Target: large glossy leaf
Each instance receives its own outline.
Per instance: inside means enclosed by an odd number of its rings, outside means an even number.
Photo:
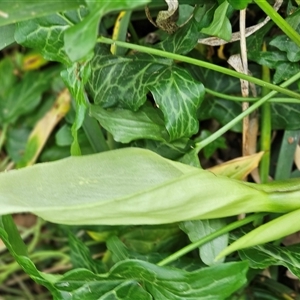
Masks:
[[[216,218],[252,211],[270,211],[279,212],[297,209],[300,205],[299,201],[294,200],[298,198],[298,180],[283,185],[277,193],[277,185],[256,186],[218,176],[210,172],[167,160],[149,151],[135,148],[126,148],[93,155],[78,157],[72,157],[56,162],[41,164],[15,171],[0,173],[0,202],[2,214],[30,211],[49,221],[65,224],[103,224],[110,225],[125,224],[153,224],[170,223],[184,220]]]
[[[239,288],[246,282],[246,275],[248,267],[246,262],[237,262],[224,264],[191,272],[168,267],[159,267],[155,265],[144,261],[136,260],[127,260],[119,262],[112,268],[108,274],[98,275],[92,273],[86,270],[71,271],[55,284],[57,288],[68,293],[72,299],[83,299],[89,290],[90,300],[103,299],[122,299],[126,300],[137,299],[150,299],[157,300],[164,299],[185,300],[202,299],[210,299],[219,300],[224,299],[229,296]]]
[[[52,13],[75,9],[81,5],[85,5],[85,1],[81,0],[67,0],[63,1],[57,0],[53,0],[41,1],[37,0],[27,1],[1,0],[0,3],[2,16],[0,19],[0,26],[17,22],[47,15]]]
[[[286,267],[296,276],[300,279],[300,254],[299,256],[300,245],[299,244],[286,247],[282,247],[270,244],[266,244],[264,245],[256,246],[252,248],[238,251],[240,256],[243,260],[249,260],[249,265],[253,268],[264,269],[272,265],[282,265]]]
[[[45,59],[50,60],[58,61],[71,66],[71,62],[65,51],[64,46],[64,34],[66,30],[75,24],[79,23],[87,13],[87,11],[84,7],[75,11],[70,11],[63,13],[59,13],[48,15],[44,17],[34,19],[17,23],[15,33],[16,42],[22,45],[39,51],[43,55]]]
[[[204,88],[202,84],[193,79],[191,75],[186,71],[176,66],[172,65],[172,61],[164,59],[157,58],[151,55],[143,54],[138,54],[125,57],[117,57],[106,53],[104,49],[99,49],[97,56],[91,61],[92,69],[92,74],[88,84],[89,90],[96,104],[99,104],[103,107],[119,106],[131,110],[136,111],[145,103],[147,94],[149,90],[151,91],[157,106],[163,112],[165,120],[165,125],[168,131],[171,140],[190,136],[198,131],[198,122],[196,118],[196,112],[201,103],[204,93]]]

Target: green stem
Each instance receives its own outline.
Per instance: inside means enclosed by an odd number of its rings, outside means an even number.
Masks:
[[[268,101],[261,106],[261,131],[260,144],[260,148],[264,153],[264,154],[261,160],[259,168],[260,174],[261,183],[266,183],[269,181],[270,159],[271,137],[271,130],[272,132],[271,123],[271,105]],[[270,69],[266,66],[262,66],[262,79],[266,81],[270,81]],[[263,87],[262,92],[263,96],[268,94],[268,89],[264,88]],[[266,51],[266,48],[264,44],[263,51]]]
[[[275,96],[277,93],[276,91],[272,91],[258,101],[256,102],[246,110],[232,120],[224,126],[204,140],[196,144],[196,148],[198,152],[210,143],[212,142],[221,136],[239,122],[246,116],[254,111],[271,98]],[[300,79],[300,72],[293,76],[282,84],[281,87],[286,87],[293,83],[294,82]]]
[[[261,98],[259,97],[247,97],[247,98],[240,96],[234,96],[225,94],[211,90],[212,89],[205,88],[206,93],[217,97],[221,99],[230,100],[228,101],[244,102],[245,100],[248,102],[255,102],[259,100]],[[270,103],[291,103],[300,104],[299,100],[291,98],[287,98],[275,97],[277,98],[273,98],[268,101]]]
[[[300,36],[277,12],[268,2],[269,1],[254,0],[254,1],[271,19],[288,37],[300,47]]]
[[[39,241],[41,232],[41,227],[43,226],[44,222],[41,218],[37,218],[37,221],[35,225],[34,226],[34,232],[33,237],[28,247],[28,252],[30,253],[34,251]]]
[[[261,218],[265,215],[267,214],[263,213],[260,213],[258,214],[254,214],[247,217],[241,220],[236,221],[210,234],[201,239],[186,246],[178,251],[177,251],[161,261],[156,264],[159,266],[164,266],[178,259],[184,255],[201,246],[216,238],[244,225]]]
[[[184,62],[216,71],[224,74],[251,82],[260,86],[266,87],[270,89],[300,100],[300,94],[297,93],[284,88],[281,86],[277,86],[254,77],[241,73],[210,63],[192,58],[172,53],[157,49],[129,43],[125,42],[118,41],[103,37],[99,37],[97,41],[101,43],[110,44],[115,44],[119,46],[127,48],[138,51],[143,52],[167,58]]]

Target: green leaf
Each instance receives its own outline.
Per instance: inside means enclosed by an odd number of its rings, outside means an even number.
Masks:
[[[195,242],[204,237],[225,226],[226,226],[226,222],[221,219],[214,219],[212,220],[204,220],[186,221],[180,224],[180,228],[188,235],[191,242]],[[216,263],[215,258],[221,251],[227,247],[228,243],[228,234],[221,236],[204,245],[199,248],[199,254],[203,262],[207,265],[211,265]],[[221,261],[217,261],[220,263]]]
[[[140,148],[142,148],[150,150],[166,158],[173,160],[177,160],[187,151],[195,144],[190,140],[186,138],[181,138],[183,139],[176,140],[168,143],[166,142],[161,142],[153,140],[138,140],[132,143],[132,146]]]
[[[300,128],[300,104],[295,104],[291,103],[287,104],[283,103],[273,103],[271,104],[272,114],[272,129],[275,129],[296,130]]]
[[[211,172],[167,160],[149,151],[135,148],[126,148],[118,150],[80,157],[71,157],[55,162],[33,166],[0,174],[0,202],[2,214],[30,211],[52,222],[64,224],[103,224],[107,225],[152,224],[172,223],[184,220],[216,218],[256,211],[272,211],[277,212],[297,209],[300,205],[297,201],[298,181],[288,183],[289,189],[279,194],[272,194],[277,185],[266,191],[262,185],[252,185],[215,175]]]
[[[108,238],[106,242],[107,249],[112,253],[112,258],[115,263],[121,261],[126,260],[129,256],[128,251],[126,247],[117,236],[112,236]]]
[[[15,85],[17,81],[17,77],[14,73],[14,69],[15,67],[12,58],[8,57],[6,57],[0,61],[0,75],[1,81],[0,98],[0,102],[4,102],[11,91]]]
[[[34,18],[36,18],[47,15],[52,13],[70,10],[78,8],[81,5],[85,5],[85,2],[82,0],[69,0],[65,1],[55,0],[50,0],[42,1],[36,0],[28,1],[0,0],[1,9],[1,13],[6,16],[0,18],[0,26]]]
[[[136,54],[125,57],[119,57],[111,55],[107,50],[107,49],[99,47],[95,56],[91,62],[91,67],[92,69],[91,76],[88,82],[88,88],[91,95],[94,100],[95,104],[100,104],[103,108],[117,106],[135,111],[136,111],[145,103],[148,90],[148,84],[149,78],[152,74],[156,74],[164,65],[171,66],[172,61],[168,59],[164,59],[145,54]]]
[[[185,26],[181,28],[172,35],[169,36],[163,41],[156,46],[156,48],[161,49],[167,52],[170,52],[178,54],[185,54],[192,50],[197,44],[198,42],[199,34],[197,29],[198,25],[194,18],[192,18]]]
[[[14,35],[15,29],[15,25],[13,24],[9,24],[11,25],[8,25],[0,27],[0,50],[1,50],[11,44],[15,41]]]
[[[264,51],[252,51],[254,52],[249,52],[248,58],[253,61],[257,62],[259,64],[264,65],[271,69],[276,69],[276,71],[273,78],[273,82],[276,84],[283,81],[288,79],[300,71],[300,66],[287,60],[287,56],[284,52],[274,51],[270,52],[268,51],[262,52]]]
[[[123,143],[128,143],[134,140],[141,139],[151,139],[161,141],[168,141],[169,136],[164,125],[163,119],[155,109],[149,106],[143,106],[136,112],[125,109],[113,108],[115,109],[104,109],[99,106],[91,105],[90,108],[90,112],[91,116],[97,119],[103,127],[113,135],[115,141]]]
[[[72,95],[75,100],[76,106],[76,114],[74,122],[71,129],[73,138],[73,142],[71,146],[71,155],[81,155],[80,146],[78,140],[78,131],[83,124],[87,108],[87,101],[86,99],[84,85],[87,81],[90,75],[90,64],[86,62],[81,64],[76,62],[73,66],[61,72],[61,76]]]
[[[134,299],[149,300],[153,299],[149,293],[145,291],[143,287],[136,280],[125,280],[119,276],[119,278],[108,276],[110,274],[104,274],[103,278],[85,269],[80,269],[71,271],[64,275],[64,277],[56,283],[56,287],[60,292],[60,299],[84,299],[95,300],[99,299],[108,300],[129,300]]]
[[[226,124],[241,113],[241,103],[239,102],[220,99],[211,99],[209,96],[204,102],[198,111],[198,117],[200,120],[204,120],[212,118],[216,119],[222,126]],[[242,123],[240,122],[231,128],[232,131],[237,132],[242,132]]]
[[[300,72],[300,65],[299,63],[283,62],[276,67],[276,71],[274,75],[273,81],[276,85],[277,84],[290,78],[294,75]]]
[[[136,111],[145,103],[147,92],[150,90],[158,107],[163,112],[165,120],[165,125],[170,135],[170,139],[173,140],[183,137],[188,137],[198,131],[198,121],[196,117],[196,112],[201,103],[204,93],[204,86],[199,82],[195,81],[189,73],[183,69],[172,65],[170,60],[162,59],[146,54],[139,54],[128,56],[125,58],[117,57],[106,53],[106,51],[100,48],[98,54],[92,61],[92,74],[88,84],[89,91],[96,104],[100,104],[103,108],[114,106],[118,106]]]
[[[249,267],[257,269],[264,269],[270,266],[279,265],[285,266],[287,268],[296,276],[300,279],[300,245],[294,245],[286,247],[282,247],[270,244],[264,244],[266,245],[255,246],[255,247],[239,251],[239,254],[242,260],[246,260],[249,261]]]
[[[42,94],[50,87],[53,79],[59,75],[60,68],[54,67],[44,71],[34,72],[34,71],[26,73],[22,79],[19,83],[15,84],[13,89],[10,89],[4,100],[0,98],[0,119],[2,123],[11,123],[16,121],[20,116],[33,110],[39,103],[41,99]]]
[[[80,22],[83,17],[87,14],[87,10],[82,7],[76,11],[70,11],[63,13],[58,13],[35,19],[18,23],[16,25],[15,38],[18,43],[26,47],[33,48],[41,53],[46,60],[57,61],[71,66],[71,62],[65,51],[64,46],[64,35],[66,30],[70,27]]]
[[[283,35],[282,35],[274,38],[269,44],[277,48],[282,51],[287,53],[287,57],[290,62],[296,62],[300,60],[300,48],[292,41],[287,37]]]
[[[286,62],[286,54],[282,52],[276,51],[253,51],[249,53],[248,58],[253,61],[257,62],[259,64],[266,66],[271,69],[276,69],[281,63]]]
[[[130,250],[138,253],[151,255],[151,253],[166,253],[173,250],[175,246],[178,247],[178,240],[183,236],[182,232],[178,229],[178,224],[169,224],[167,225],[137,226],[128,230],[123,232],[120,237],[122,241]]]
[[[202,269],[192,272],[188,272],[183,270],[167,267],[159,267],[155,265],[144,261],[136,260],[126,260],[118,263],[112,268],[108,274],[99,275],[95,275],[85,270],[71,271],[56,283],[56,287],[63,291],[68,292],[72,299],[84,299],[88,291],[91,300],[98,299],[102,295],[101,299],[151,299],[155,300],[166,299],[210,299],[219,300],[224,299],[229,296],[238,289],[246,282],[247,262],[234,262]],[[208,296],[208,290],[210,291]]]
[[[209,158],[214,154],[217,149],[225,149],[227,148],[226,143],[226,141],[224,137],[220,137],[218,138],[205,147],[203,149],[203,153],[205,157],[205,158]],[[211,135],[212,134],[210,131],[206,130],[202,130],[200,136],[194,141],[199,142],[205,139]]]
[[[246,248],[252,247],[257,245],[262,244],[279,239],[288,235],[292,232],[296,232],[300,229],[300,225],[297,221],[300,216],[300,208],[279,217],[253,230],[233,243],[224,250],[218,255],[216,259],[223,257],[234,251]],[[275,193],[273,196],[274,198],[278,197]]]
[[[0,237],[3,242],[14,258],[17,262],[32,279],[38,283],[46,287],[56,295],[55,290],[53,286],[53,282],[58,279],[61,275],[56,275],[56,276],[44,273],[38,271],[33,262],[28,258],[26,246],[21,238],[17,228],[11,216],[7,215],[8,216],[0,216]]]
[[[158,107],[162,110],[165,118],[166,127],[170,135],[171,141],[182,137],[189,137],[198,132],[199,127],[199,123],[196,116],[197,109],[199,108],[204,96],[204,87],[201,82],[196,82],[190,74],[185,70],[175,66],[172,69],[168,68],[163,68],[160,72],[160,74],[155,74],[151,76],[156,78],[154,79],[156,83],[149,87],[150,90]]]
[[[204,28],[202,28],[201,32],[205,34],[215,36],[220,38],[226,41],[230,41],[232,33],[231,23],[230,22],[226,14],[229,6],[229,3],[225,0],[222,4],[221,3],[215,11],[214,16],[212,23],[208,27]]]
[[[21,126],[14,126],[17,128],[14,128],[10,126],[7,133],[6,138],[5,148],[9,156],[14,162],[16,165],[22,159],[26,146],[28,137],[29,137],[31,130],[28,128],[24,126],[20,127]]]
[[[93,259],[89,250],[85,243],[83,242],[73,234],[69,231],[69,239],[70,251],[71,261],[74,269],[75,268],[85,268],[91,271],[97,273],[101,272],[100,273],[105,271],[104,266],[97,261]]]
[[[235,8],[233,9],[241,10],[246,8],[248,4],[252,2],[252,0],[228,0],[229,4],[230,4]]]
[[[139,6],[143,6],[150,2],[150,0],[137,0],[133,1],[129,0],[113,1],[97,0],[99,1],[87,1],[87,3],[90,13],[85,17],[83,21],[67,30],[65,36],[65,50],[68,55],[73,62],[81,59],[85,57],[91,53],[95,46],[97,38],[99,24],[101,19],[104,15],[114,11],[129,10],[133,9]]]

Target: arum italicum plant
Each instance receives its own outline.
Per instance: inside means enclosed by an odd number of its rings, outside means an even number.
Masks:
[[[0,236],[14,255],[21,265],[29,267],[31,277],[40,280],[43,276],[27,261],[26,250],[19,237],[8,214],[30,212],[50,222],[71,225],[149,225],[173,223],[192,220],[203,220],[218,219],[247,213],[246,218],[232,223],[174,253],[156,265],[163,266],[205,243],[234,229],[261,218],[264,213],[281,213],[281,216],[257,228],[239,239],[220,253],[216,258],[220,258],[234,251],[275,240],[300,230],[300,179],[264,184],[249,183],[233,179],[202,169],[164,158],[148,150],[137,148],[125,148],[84,156],[75,156],[54,162],[38,164],[24,169],[8,171],[0,174],[0,224]],[[205,139],[194,144],[193,149],[186,153],[186,157],[197,155],[199,151],[225,133],[245,117],[275,96],[278,92],[290,96],[293,102],[300,99],[300,95],[287,87],[300,79],[299,72],[279,86],[208,62],[181,55],[194,49],[198,39],[198,29],[191,19],[191,27],[197,30],[195,41],[178,55],[174,51],[145,46],[97,36],[99,21],[105,14],[125,9],[133,9],[138,5],[146,5],[149,1],[98,1],[87,1],[87,6],[90,10],[88,15],[70,25],[70,20],[61,15],[55,15],[53,21],[50,17],[46,22],[45,39],[39,21],[43,25],[45,20],[17,24],[15,38],[18,43],[27,47],[37,47],[47,59],[56,60],[69,67],[61,73],[65,83],[69,87],[75,102],[77,116],[72,129],[74,140],[72,154],[78,154],[80,149],[77,139],[77,131],[83,123],[85,110],[90,110],[91,115],[96,118],[98,111],[108,112],[94,101],[92,106],[86,103],[86,81],[92,88],[99,89],[88,79],[92,72],[97,84],[102,82],[95,74],[97,70],[103,71],[100,61],[90,68],[93,63],[90,59],[95,43],[104,44],[148,54],[147,59],[156,67],[174,71],[178,78],[185,78],[181,85],[189,81],[195,89],[195,82],[189,77],[184,77],[176,65],[178,61],[215,71],[248,81],[267,88],[271,91],[258,100],[245,111]],[[131,61],[130,57],[119,57],[102,52],[97,58],[106,58],[114,66],[118,66],[119,61]],[[48,39],[53,32],[62,38],[54,50],[48,47]],[[291,28],[287,27],[286,34],[299,46],[299,35]],[[197,83],[199,94],[194,101],[203,97],[204,89],[201,84]],[[184,39],[178,35],[174,46],[182,45]],[[266,1],[256,1],[263,8],[268,9]],[[104,72],[104,77],[113,80],[119,79],[108,75]],[[103,123],[99,122],[108,133],[114,135]],[[59,28],[56,17],[64,24]],[[189,110],[181,119],[192,114]],[[166,58],[162,63],[156,57]],[[142,88],[148,91],[149,87],[144,84]],[[107,145],[104,137],[100,144]],[[128,143],[135,139],[130,139],[122,142]],[[168,135],[173,126],[168,126]],[[100,136],[102,132],[96,123]],[[121,127],[114,127],[117,133]],[[137,55],[136,64],[141,59]],[[95,152],[105,150],[100,147]],[[175,136],[174,140],[183,137]],[[130,116],[136,114],[135,109]],[[124,31],[126,38],[127,26]],[[36,30],[35,35],[31,26]],[[108,79],[108,86],[112,85]],[[158,136],[164,140],[164,136]]]
[[[284,215],[270,222],[259,227],[232,244],[219,255],[223,256],[235,250],[256,245],[277,239],[299,230],[300,204],[300,181],[296,180],[280,183],[260,184],[253,184],[235,180],[204,170],[166,159],[150,151],[136,148],[126,148],[88,156],[67,158],[56,162],[40,164],[19,170],[14,170],[0,174],[0,191],[1,213],[6,214],[25,212],[31,212],[50,222],[75,225],[102,224],[110,225],[151,224],[161,224],[191,220],[221,218],[245,213],[258,212],[266,212],[285,213]]]

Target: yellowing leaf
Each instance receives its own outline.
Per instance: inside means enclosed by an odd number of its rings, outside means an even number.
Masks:
[[[51,133],[53,129],[57,124],[66,114],[69,110],[70,106],[70,94],[66,88],[59,96],[55,102],[53,106],[49,111],[36,125],[30,135],[28,140],[23,158],[18,164],[17,167],[19,168],[34,164],[38,156],[43,148]]]
[[[24,56],[22,64],[22,70],[26,71],[39,69],[41,67],[48,63],[48,61],[44,59],[42,55],[36,52],[32,52]]]
[[[249,156],[242,157],[235,159],[214,167],[207,169],[210,171],[214,173],[214,174],[223,175],[230,178],[235,179],[242,180],[254,170],[258,165],[262,157],[263,153],[264,152],[260,152]]]

